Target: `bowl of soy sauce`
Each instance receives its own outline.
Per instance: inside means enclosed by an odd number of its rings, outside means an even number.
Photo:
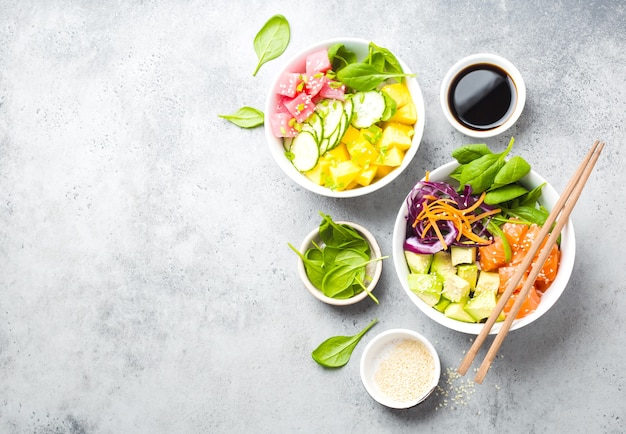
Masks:
[[[444,114],[453,127],[468,136],[480,138],[496,136],[507,130],[517,121],[523,110],[526,98],[526,90],[524,81],[520,72],[511,62],[495,54],[480,53],[463,58],[453,65],[444,77],[441,87],[440,101]]]

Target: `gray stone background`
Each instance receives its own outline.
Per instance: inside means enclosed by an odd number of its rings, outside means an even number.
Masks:
[[[357,1],[133,1],[121,2],[0,0],[0,432],[6,433],[479,432],[625,432],[626,420],[626,323],[624,243],[625,157],[622,149],[625,130],[626,16],[624,1]],[[475,141],[456,132],[445,120],[438,103],[440,79],[457,59],[481,51],[499,53],[515,63],[525,77],[528,91],[526,110],[509,134],[485,141],[494,149],[503,149],[512,134],[516,139],[514,154],[522,155],[560,191],[595,138],[608,144],[573,214],[578,245],[575,268],[568,288],[551,311],[529,327],[510,333],[482,386],[451,374],[471,344],[470,336],[445,329],[421,314],[403,292],[389,260],[377,289],[379,307],[367,300],[354,307],[336,309],[321,303],[307,293],[296,275],[296,259],[286,243],[297,243],[319,223],[318,211],[360,223],[371,230],[389,255],[393,221],[405,195],[424,172],[450,160],[451,149]],[[246,104],[262,109],[272,78],[288,58],[312,42],[339,36],[362,37],[391,49],[416,72],[426,103],[426,129],[419,151],[408,170],[389,186],[365,198],[336,200],[314,195],[293,184],[271,159],[262,129],[242,130],[217,117]],[[423,406],[394,412],[373,402],[359,381],[358,362],[364,345],[377,333],[395,327],[408,327],[429,336],[439,350],[444,370],[439,390]],[[252,39],[267,19],[277,13],[285,15],[292,28],[290,45],[282,57],[263,66],[255,78]],[[354,351],[351,363],[331,372],[315,365],[309,353],[328,336],[354,334],[375,317],[380,320]]]

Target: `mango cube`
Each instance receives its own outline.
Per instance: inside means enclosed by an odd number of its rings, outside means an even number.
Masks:
[[[370,185],[376,175],[379,167],[375,165],[371,165],[361,171],[355,180],[359,184],[362,186]]]
[[[388,126],[393,126],[394,128],[402,130],[408,136],[412,138],[413,137],[415,132],[413,126],[414,125],[410,125],[398,122],[388,121],[386,121],[382,123],[383,129]]]
[[[338,163],[346,161],[350,159],[350,155],[345,144],[341,143],[333,149],[328,151],[324,154],[324,158],[329,161],[334,165]]]
[[[361,167],[352,160],[347,160],[329,167],[332,185],[331,188],[338,190],[344,190],[354,181],[361,171]]]
[[[404,152],[396,147],[392,147],[385,152],[382,152],[381,155],[380,164],[384,166],[388,166],[395,167],[400,166],[404,157]]]
[[[378,165],[377,168],[376,178],[381,178],[387,175],[393,171],[396,168],[392,166],[388,166]]]
[[[376,144],[379,140],[382,134],[382,128],[375,124],[366,129],[362,129],[361,131],[361,135],[368,141],[373,144]]]
[[[417,114],[415,105],[412,101],[403,106],[398,108],[395,113],[390,119],[390,121],[394,121],[410,125],[416,124],[417,120]]]
[[[407,87],[404,83],[394,83],[386,85],[381,89],[394,99],[396,103],[398,108],[399,108],[413,101],[412,100],[410,93]]]
[[[360,130],[350,125],[343,136],[341,141],[347,145],[348,145],[357,140],[361,134]]]
[[[315,167],[311,170],[304,173],[311,181],[319,185],[325,185],[326,180],[329,176],[329,168],[331,164],[328,160],[324,159],[320,159]]]
[[[362,137],[361,136],[358,140],[346,145],[348,151],[350,155],[352,160],[354,161],[362,167],[365,167],[377,161],[379,153],[373,145],[369,141]]]
[[[384,128],[383,133],[379,142],[379,148],[383,150],[393,148],[391,147],[396,147],[400,150],[404,151],[411,147],[412,141],[410,137],[406,133],[403,129],[397,127],[395,126],[399,124],[389,124]]]

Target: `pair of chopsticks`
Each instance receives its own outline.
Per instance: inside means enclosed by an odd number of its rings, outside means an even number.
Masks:
[[[538,236],[514,274],[496,306],[484,325],[476,339],[457,370],[458,374],[465,375],[501,312],[521,280],[526,270],[528,269],[546,237],[550,234],[511,309],[501,327],[476,374],[474,381],[481,384],[523,303],[531,287],[548,257],[550,252],[576,203],[589,176],[604,146],[604,142],[596,140],[580,166],[574,174],[539,232]],[[560,214],[558,221],[550,233],[550,230]]]

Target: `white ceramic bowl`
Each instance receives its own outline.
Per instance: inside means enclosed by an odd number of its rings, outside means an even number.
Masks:
[[[314,286],[310,281],[307,275],[303,260],[298,256],[297,268],[301,280],[309,292],[319,300],[331,305],[340,306],[352,305],[368,297],[367,291],[362,291],[353,297],[346,299],[338,299],[326,296],[323,292]],[[336,224],[345,224],[351,226],[363,236],[370,246],[372,259],[382,257],[379,245],[373,235],[366,229],[360,225],[352,222],[342,221],[337,221]],[[366,286],[368,291],[373,293],[374,289],[380,278],[382,271],[382,259],[371,263],[366,266],[366,275],[372,278]],[[323,246],[319,233],[319,226],[306,236],[300,247],[300,251],[303,255],[309,248],[313,247],[313,241],[319,246]]]
[[[360,374],[363,385],[372,398],[378,402],[390,408],[403,409],[413,407],[424,401],[435,389],[439,382],[441,373],[440,359],[434,346],[422,335],[414,331],[405,329],[392,329],[381,333],[372,339],[364,349],[360,362]],[[410,385],[412,381],[417,381],[417,377],[425,376],[415,386],[415,390],[422,389],[422,393],[412,399],[406,400],[394,399],[390,394],[385,392],[376,378],[377,371],[381,368],[381,363],[389,362],[389,358],[395,346],[405,340],[412,340],[422,344],[430,355],[430,360],[421,359],[419,356],[402,360],[403,368],[399,368],[392,376],[394,382],[398,382],[398,385]],[[427,362],[426,366],[421,366],[419,362]],[[418,375],[409,375],[417,371]],[[393,367],[401,364],[393,363]]]
[[[303,174],[298,171],[286,157],[282,139],[275,136],[267,119],[265,125],[265,133],[270,151],[276,162],[286,175],[299,185],[308,190],[321,195],[330,197],[343,198],[362,196],[375,191],[389,184],[401,174],[410,163],[416,154],[422,138],[424,129],[425,112],[423,96],[417,81],[414,77],[406,77],[406,83],[415,105],[418,119],[414,127],[414,134],[412,140],[412,145],[405,154],[401,165],[387,175],[367,186],[341,191],[334,191],[326,187],[315,184]],[[292,57],[278,73],[273,81],[265,103],[265,113],[268,118],[276,104],[276,94],[274,90],[284,71],[295,72],[304,71],[306,56],[323,48],[332,46],[336,43],[343,43],[345,47],[355,52],[360,61],[368,54],[369,41],[355,38],[338,38],[320,42],[302,50]],[[406,63],[396,56],[406,74],[413,73]]]
[[[464,58],[455,63],[449,70],[444,77],[441,84],[440,95],[440,101],[443,112],[446,118],[452,126],[462,133],[470,137],[481,138],[492,137],[502,133],[509,129],[519,118],[524,108],[526,99],[526,87],[522,76],[518,69],[508,60],[498,55],[487,53],[478,53]],[[511,78],[515,86],[516,95],[516,104],[506,121],[499,126],[488,130],[476,130],[468,128],[457,120],[453,115],[448,100],[448,96],[451,84],[460,72],[471,66],[477,64],[489,64],[494,65],[505,71]]]
[[[435,321],[448,328],[470,334],[478,335],[483,327],[481,323],[468,323],[452,319],[428,305],[413,293],[408,286],[407,278],[409,270],[404,257],[403,244],[406,237],[406,225],[408,210],[406,197],[397,215],[394,227],[392,245],[392,255],[395,269],[401,284],[409,298],[422,312]],[[561,254],[559,268],[556,278],[542,296],[538,308],[533,312],[520,319],[516,319],[512,324],[511,330],[519,329],[535,321],[547,312],[556,302],[566,288],[572,272],[575,258],[576,244],[573,225],[570,218],[561,233]],[[532,170],[520,183],[529,189],[536,187],[544,183],[541,202],[550,211],[558,200],[559,196],[555,190],[545,179]],[[429,181],[443,181],[450,182],[449,174],[459,165],[454,161],[441,166],[429,174]],[[501,329],[501,323],[496,322],[489,334],[495,334]]]

